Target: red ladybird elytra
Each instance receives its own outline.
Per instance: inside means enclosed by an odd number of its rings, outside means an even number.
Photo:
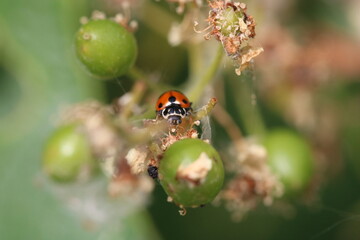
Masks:
[[[192,109],[191,107],[191,103],[187,97],[182,93],[179,91],[174,90],[170,90],[160,95],[156,104],[156,112],[158,116],[168,120],[171,124],[176,125],[180,124],[182,122],[182,118],[186,117],[186,116],[190,115]]]

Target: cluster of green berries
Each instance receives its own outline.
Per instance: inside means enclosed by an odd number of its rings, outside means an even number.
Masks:
[[[175,141],[171,141],[162,136],[159,142],[163,144],[167,141],[166,146],[161,153],[161,160],[157,162],[156,171],[151,175],[157,178],[172,201],[182,207],[197,207],[211,202],[219,192],[223,184],[224,176],[223,164],[216,150],[208,143],[194,135],[187,137],[181,137]],[[125,74],[133,65],[136,58],[137,49],[134,35],[124,27],[112,20],[106,19],[96,19],[88,22],[81,26],[76,35],[76,50],[78,57],[91,74],[101,78],[113,78]],[[81,175],[84,168],[89,169],[96,165],[96,155],[89,139],[89,132],[81,131],[81,124],[72,124],[59,127],[52,135],[46,147],[43,161],[45,172],[54,179],[64,182],[76,181]],[[164,121],[169,125],[169,129],[177,128],[182,124],[186,123],[191,114],[190,102],[183,94],[177,91],[170,91],[161,95],[156,106],[157,121]],[[128,162],[133,154],[125,154]],[[148,164],[148,159],[144,158],[142,164]],[[174,136],[182,134],[173,132],[169,134]],[[156,168],[149,164],[148,170]]]
[[[147,171],[150,176],[158,180],[168,195],[170,200],[182,208],[202,206],[212,201],[222,189],[224,178],[224,170],[223,163],[218,153],[211,144],[199,138],[199,134],[193,127],[198,121],[187,97],[179,91],[172,90],[164,93],[159,98],[155,106],[157,117],[155,121],[164,121],[168,126],[166,135],[155,134],[155,148],[145,146],[146,151],[143,155],[137,154],[136,158],[141,155],[142,162],[138,165],[148,165]],[[91,74],[101,78],[115,78],[125,74],[133,67],[137,53],[137,45],[133,35],[127,28],[112,20],[106,19],[95,19],[83,24],[76,35],[76,50],[77,56]],[[43,164],[44,172],[53,179],[60,182],[72,182],[82,178],[88,178],[94,175],[98,170],[99,160],[89,139],[89,134],[79,122],[72,122],[59,127],[48,140],[43,157]],[[285,130],[279,130],[268,134],[263,143],[267,151],[267,164],[284,186],[286,195],[296,193],[304,190],[309,183],[313,170],[313,163],[309,146],[300,136]],[[242,54],[240,47],[241,43],[254,36],[254,23],[251,17],[245,14],[245,6],[240,4],[224,4],[221,0],[209,3],[212,7],[209,20],[213,27],[212,33],[222,42],[228,55],[237,58]],[[129,151],[124,153],[125,164],[130,165],[131,155]],[[144,173],[144,170],[133,170],[129,165],[132,174]],[[241,197],[236,195],[242,192],[236,192],[234,197]]]

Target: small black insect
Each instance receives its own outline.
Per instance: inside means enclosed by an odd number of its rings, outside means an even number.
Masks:
[[[154,179],[157,179],[158,177],[158,168],[156,166],[150,165],[149,165],[147,170],[149,175],[150,176]]]

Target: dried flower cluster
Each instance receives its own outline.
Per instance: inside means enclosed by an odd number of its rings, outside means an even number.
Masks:
[[[233,151],[236,158],[236,161],[232,163],[230,167],[232,171],[235,171],[235,177],[228,183],[226,187],[221,193],[219,198],[225,201],[226,206],[233,215],[235,220],[240,220],[246,212],[256,207],[260,201],[267,205],[271,205],[274,197],[280,197],[283,193],[283,186],[273,174],[270,170],[266,162],[267,156],[266,149],[262,146],[249,141],[245,141],[234,145]]]
[[[85,129],[85,134],[86,134],[94,154],[98,159],[106,159],[110,157],[117,156],[120,151],[125,147],[123,142],[116,133],[115,129],[111,122],[112,114],[112,110],[98,102],[93,101],[76,104],[65,110],[62,114],[60,120],[61,124],[67,123],[76,122],[80,123]]]
[[[126,197],[138,197],[145,198],[143,196],[148,194],[153,190],[154,186],[154,182],[145,174],[133,173],[126,159],[122,158],[117,162],[118,166],[116,175],[112,179],[108,187],[108,191],[110,196],[115,197],[119,196]]]
[[[146,195],[152,191],[154,184],[146,175],[141,175],[132,171],[126,160],[129,158],[130,152],[125,157],[126,150],[129,149],[129,145],[123,136],[118,134],[116,120],[116,114],[120,114],[118,110],[107,106],[105,106],[98,102],[94,101],[91,102],[79,103],[64,111],[61,121],[62,124],[66,123],[77,122],[82,125],[94,155],[98,159],[104,174],[110,178],[110,182],[108,187],[109,195],[114,197],[117,196],[135,196]],[[134,134],[137,134],[134,127]],[[117,102],[125,102],[120,100]]]
[[[207,20],[212,27],[212,30],[209,34],[214,36],[221,41],[227,41],[224,39],[229,38],[240,46],[241,43],[255,37],[255,23],[252,16],[246,15],[246,4],[237,2],[235,3],[228,1],[216,0],[218,1],[209,2],[209,6],[211,9]],[[230,55],[236,54],[232,50],[227,53]]]
[[[211,30],[204,36],[206,40],[210,39],[212,36],[216,39],[221,42],[227,55],[232,59],[237,67],[236,72],[238,75],[250,64],[251,60],[263,52],[263,48],[259,47],[251,47],[248,43],[250,39],[255,37],[255,22],[252,16],[248,15],[246,12],[246,4],[237,2],[235,3],[225,0],[217,0],[209,2],[210,11],[207,20],[209,27],[204,30]],[[197,32],[204,32],[202,31],[194,30]],[[195,26],[198,24],[196,21]]]

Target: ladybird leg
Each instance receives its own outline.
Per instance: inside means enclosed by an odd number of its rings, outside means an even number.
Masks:
[[[186,110],[186,116],[190,116],[192,113],[192,108],[188,108],[184,109]]]
[[[161,111],[156,111],[156,118],[157,120],[161,120],[164,119],[163,112],[163,110],[159,110]]]

